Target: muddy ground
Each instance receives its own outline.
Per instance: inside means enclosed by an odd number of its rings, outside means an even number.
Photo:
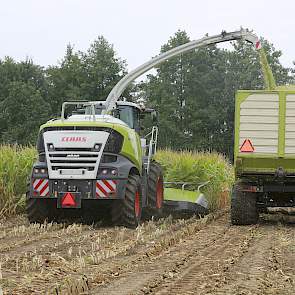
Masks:
[[[263,217],[258,225],[238,227],[230,225],[228,212],[224,211],[199,219],[195,217],[185,220],[167,218],[162,220],[146,222],[136,230],[100,225],[93,226],[77,224],[59,224],[29,225],[24,215],[0,222],[0,284],[4,294],[157,294],[295,294],[295,224],[277,217]]]

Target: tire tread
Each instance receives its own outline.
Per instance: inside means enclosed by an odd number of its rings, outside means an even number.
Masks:
[[[256,203],[257,199],[256,193],[246,192],[244,192],[240,190],[240,185],[236,184],[233,189],[231,201],[231,223],[234,225],[248,225],[255,224],[258,222],[259,216]]]

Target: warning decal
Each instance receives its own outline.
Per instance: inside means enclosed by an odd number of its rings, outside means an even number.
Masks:
[[[243,143],[240,148],[240,152],[254,152],[254,150],[255,150],[253,145],[250,139],[245,139]]]
[[[117,188],[117,184],[116,180],[107,180],[103,179],[105,180],[97,180],[96,185],[96,195],[97,197],[101,197],[103,198],[108,197],[110,193],[112,193],[116,192]]]
[[[63,197],[61,201],[62,206],[65,207],[72,207],[76,206],[75,198],[74,195],[68,192],[69,193],[66,193]]]
[[[49,183],[48,179],[34,179],[33,184],[33,189],[35,193],[39,193],[40,196],[45,197],[49,195]]]

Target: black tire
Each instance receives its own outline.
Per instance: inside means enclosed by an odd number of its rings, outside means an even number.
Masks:
[[[158,163],[153,161],[150,165],[149,175],[148,176],[147,191],[148,205],[147,209],[148,215],[159,217],[162,215],[163,211],[164,190],[163,183],[163,171],[161,165]]]
[[[30,223],[44,223],[45,220],[50,221],[48,222],[53,221],[54,217],[54,216],[53,212],[56,207],[56,201],[57,200],[45,198],[47,199],[35,198],[30,198],[30,191],[28,188],[26,195],[26,211],[28,219]]]
[[[234,225],[249,225],[258,223],[259,215],[257,208],[257,194],[250,192],[245,192],[241,191],[241,187],[237,184],[233,188],[231,200],[231,223]]]
[[[55,216],[52,213],[53,209],[56,204],[56,200],[52,199],[27,198],[26,203],[26,210],[29,222],[32,223],[42,223],[46,220],[49,222],[55,220]]]
[[[119,225],[123,225],[130,228],[136,228],[140,224],[142,212],[142,193],[141,180],[140,176],[136,175],[130,175],[126,186],[125,195],[125,199],[118,201],[114,201],[112,209],[112,222]]]

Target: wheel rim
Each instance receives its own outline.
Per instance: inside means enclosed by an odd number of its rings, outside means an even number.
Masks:
[[[156,205],[157,209],[158,209],[162,208],[163,200],[164,196],[163,195],[164,190],[163,189],[163,181],[161,177],[159,177],[157,182],[156,199]]]
[[[136,191],[135,196],[135,205],[134,203],[135,207],[135,213],[136,217],[139,217],[140,213],[140,195],[139,191]]]

